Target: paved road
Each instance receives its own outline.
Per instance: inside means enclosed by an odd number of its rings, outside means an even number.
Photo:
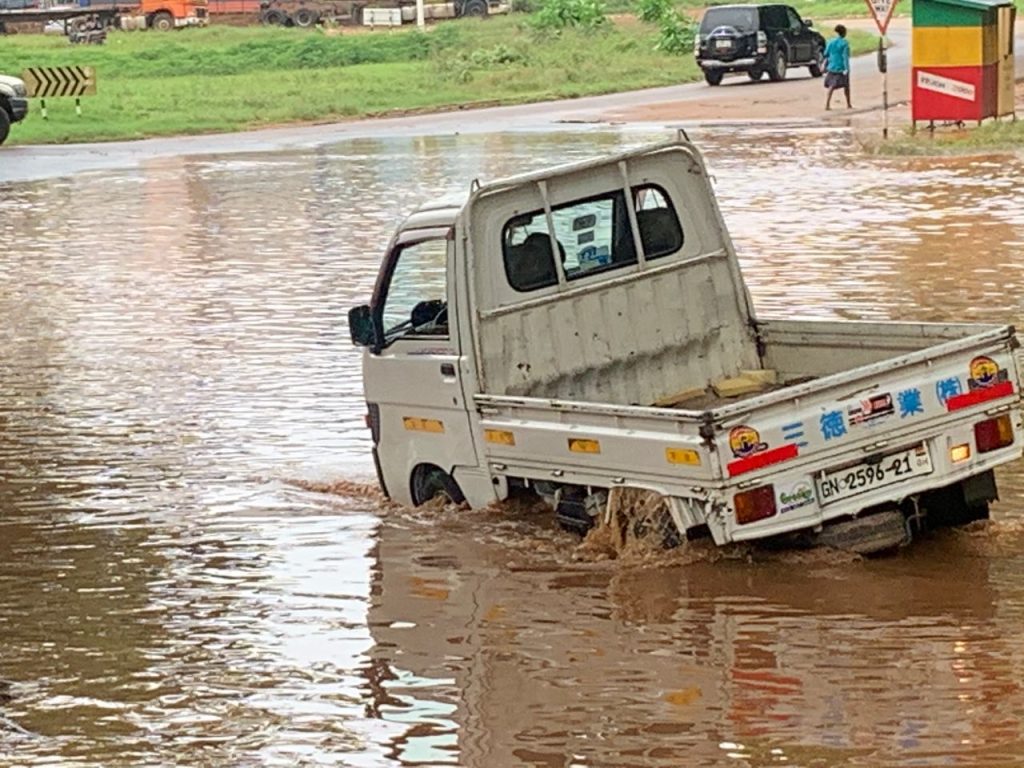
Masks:
[[[140,141],[50,146],[8,147],[0,151],[0,182],[49,178],[111,167],[130,167],[158,157],[264,151],[321,146],[351,138],[515,131],[549,131],[556,123],[581,123],[599,126],[611,122],[650,122],[678,125],[724,121],[752,121],[761,119],[814,120],[830,114],[823,111],[824,92],[820,81],[800,70],[782,83],[749,83],[745,77],[728,78],[720,88],[709,88],[704,82],[554,102],[319,125],[276,128],[243,133],[152,139]],[[891,103],[908,99],[909,86],[910,21],[901,19],[890,28],[889,81]],[[881,106],[881,81],[872,54],[855,60],[852,85],[857,112]],[[1024,44],[1018,44],[1017,72],[1024,73]],[[842,119],[849,113],[845,109],[832,112],[833,119]],[[873,23],[863,20],[866,29]]]

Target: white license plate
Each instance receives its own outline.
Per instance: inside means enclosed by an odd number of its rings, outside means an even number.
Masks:
[[[716,49],[730,49],[732,46],[732,42],[729,40],[716,40],[715,45]]]
[[[907,450],[885,456],[877,463],[863,463],[835,471],[823,473],[817,480],[818,497],[821,504],[825,505],[880,488],[899,483],[907,479],[932,473],[933,469],[927,447],[923,444]]]

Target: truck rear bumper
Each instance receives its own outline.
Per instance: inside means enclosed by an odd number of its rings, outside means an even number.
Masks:
[[[735,59],[730,61],[724,61],[713,59],[701,59],[697,62],[702,69],[707,70],[741,71],[753,68],[763,64],[762,60],[752,57],[748,58]]]

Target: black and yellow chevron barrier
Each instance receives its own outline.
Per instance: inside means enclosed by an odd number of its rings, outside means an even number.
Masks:
[[[80,97],[95,94],[97,90],[95,68],[83,66],[65,66],[63,67],[46,67],[28,68],[23,71],[22,76],[29,97],[42,99],[41,104],[42,117],[46,119],[47,115],[45,99],[57,97],[74,97],[76,101],[76,112],[81,116]]]

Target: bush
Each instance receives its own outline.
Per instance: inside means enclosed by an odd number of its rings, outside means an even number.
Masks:
[[[468,53],[461,53],[445,57],[437,61],[446,78],[463,83],[471,81],[477,71],[487,71],[510,65],[524,65],[528,63],[529,59],[525,52],[503,44],[498,44],[491,49],[478,49]]]
[[[533,24],[536,28],[546,30],[556,30],[568,27],[574,27],[588,29],[595,29],[606,25],[608,21],[603,0],[545,0],[541,10],[533,16]]]
[[[639,19],[646,23],[657,23],[673,12],[673,7],[672,0],[637,0],[636,5],[636,14]]]
[[[660,41],[656,44],[655,49],[671,55],[687,55],[693,52],[693,43],[697,28],[696,23],[689,18],[685,18],[678,13],[673,11],[662,17],[660,21]]]

